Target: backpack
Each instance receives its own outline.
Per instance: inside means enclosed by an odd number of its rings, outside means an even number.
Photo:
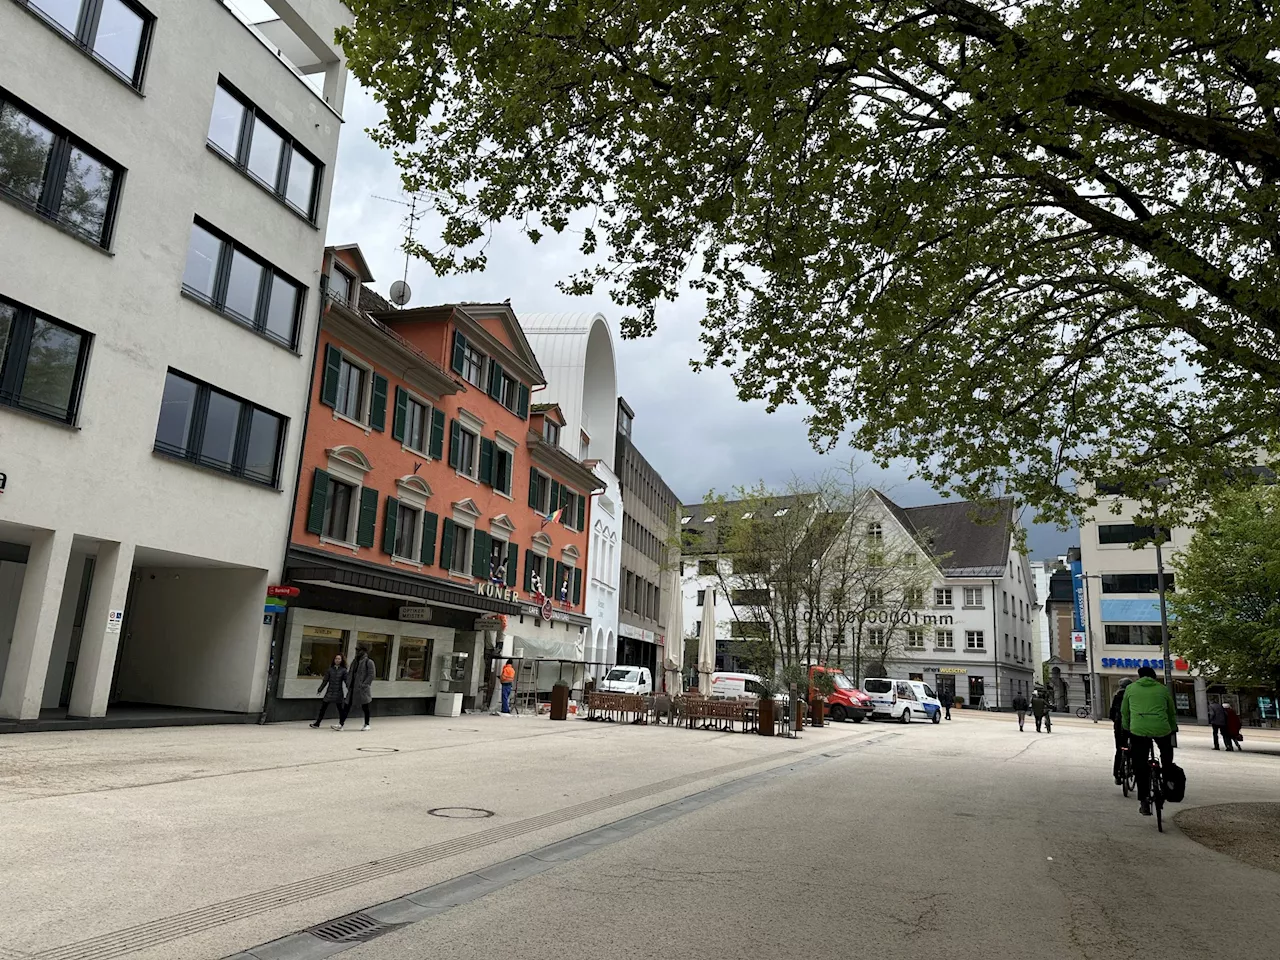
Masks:
[[[1175,764],[1171,763],[1161,769],[1164,783],[1164,796],[1168,802],[1179,803],[1184,799],[1186,787],[1186,778],[1184,770]]]

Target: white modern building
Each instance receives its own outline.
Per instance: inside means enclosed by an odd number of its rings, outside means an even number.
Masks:
[[[1104,706],[1109,704],[1122,678],[1135,676],[1138,667],[1150,665],[1162,676],[1164,670],[1155,545],[1135,546],[1152,538],[1155,529],[1134,522],[1143,513],[1139,502],[1106,496],[1080,526],[1080,563],[1071,569],[1077,584],[1076,600],[1082,602],[1090,670],[1098,675]],[[1174,655],[1171,670],[1175,703],[1180,716],[1207,723],[1208,696],[1204,678],[1193,674],[1187,663]],[[1170,562],[1188,545],[1194,530],[1188,527],[1173,527],[1162,547],[1167,592],[1177,588]]]
[[[558,437],[561,448],[590,467],[599,482],[592,511],[584,613],[593,620],[582,657],[589,664],[611,664],[616,661],[619,624],[619,585],[621,577],[623,508],[622,491],[614,464],[617,399],[616,363],[611,331],[603,313],[574,313],[522,314],[521,324],[547,379],[545,389],[534,394],[534,404],[556,404],[565,422]]]
[[[894,596],[866,597],[866,635],[863,641],[863,658],[875,657],[878,646],[885,652],[886,668],[891,676],[928,682],[939,692],[948,691],[969,707],[1007,708],[1016,694],[1029,695],[1038,676],[1033,641],[1036,595],[1029,563],[1017,548],[1017,516],[1014,501],[1005,498],[988,505],[960,501],[905,509],[875,490],[843,522],[861,525],[849,535],[866,537],[903,556],[905,545],[914,545],[918,565],[931,569],[919,600],[905,605]],[[711,591],[731,582],[730,558],[686,555],[684,559],[684,615],[686,636],[697,635]],[[735,621],[727,598],[715,595],[717,644],[759,635],[764,624]],[[709,515],[706,505],[684,506],[683,527],[701,542],[711,526],[729,518]],[[715,511],[742,509],[740,504],[717,504]],[[804,505],[779,503],[779,509],[805,509]],[[890,629],[897,630],[898,642],[890,641]]]
[[[287,539],[321,294],[320,271],[347,72],[333,32],[353,19],[339,0],[268,0],[279,18],[255,28],[218,0],[23,0],[0,5],[0,158],[0,227],[5,266],[0,287],[0,722],[110,717],[113,705],[157,705],[247,715],[262,709],[271,627],[263,600],[280,572]]]

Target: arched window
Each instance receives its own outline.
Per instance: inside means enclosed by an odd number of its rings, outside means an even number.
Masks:
[[[867,536],[870,541],[877,544],[883,542],[883,530],[881,522],[872,522],[867,524]]]

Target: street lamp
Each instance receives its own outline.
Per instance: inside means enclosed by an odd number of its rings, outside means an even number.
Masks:
[[[1152,500],[1154,519],[1154,542],[1156,554],[1157,576],[1157,587],[1159,599],[1164,681],[1166,688],[1172,693],[1172,667],[1166,598],[1166,583],[1163,564],[1162,545],[1165,539],[1166,528],[1161,525],[1155,496]],[[1167,487],[1170,483],[1169,478],[1160,478],[1152,482],[1151,486],[1158,490]]]
[[[1082,573],[1073,575],[1084,582],[1085,598],[1086,632],[1088,639],[1087,646],[1089,658],[1090,682],[1090,711],[1092,718],[1095,723],[1099,722],[1098,709],[1101,698],[1101,694],[1099,678],[1095,668],[1094,649],[1094,634],[1092,628],[1091,605],[1088,584],[1088,579],[1101,579],[1100,575],[1090,575]]]

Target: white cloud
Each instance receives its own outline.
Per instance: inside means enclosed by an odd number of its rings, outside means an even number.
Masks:
[[[653,338],[616,341],[619,388],[637,414],[633,435],[639,449],[680,497],[696,503],[712,488],[723,491],[763,479],[768,485],[783,485],[793,473],[806,477],[848,461],[853,452],[846,447],[823,457],[809,445],[801,407],[790,407],[769,415],[761,402],[740,402],[729,370],[720,369],[694,374],[688,362],[701,355],[698,340],[701,303],[692,293],[659,311]],[[359,243],[377,281],[372,285],[385,296],[391,283],[406,274],[402,246],[407,226],[408,207],[378,197],[406,201],[392,157],[375,145],[365,131],[379,122],[381,109],[369,94],[353,83],[348,92],[328,229],[329,244]],[[548,236],[535,247],[511,227],[498,227],[492,236],[486,273],[439,278],[419,260],[408,263],[407,277],[416,305],[465,301],[499,302],[509,298],[517,312],[598,310],[616,321],[619,312],[604,293],[581,299],[562,294],[554,285],[583,264],[572,235]],[[859,478],[891,489],[891,495],[907,506],[937,501],[938,495],[921,481],[908,481],[906,466],[881,473],[868,466]],[[1076,542],[1076,534],[1038,527],[1031,532],[1033,556],[1057,554]],[[439,234],[440,219],[420,207],[415,233],[428,247]]]

